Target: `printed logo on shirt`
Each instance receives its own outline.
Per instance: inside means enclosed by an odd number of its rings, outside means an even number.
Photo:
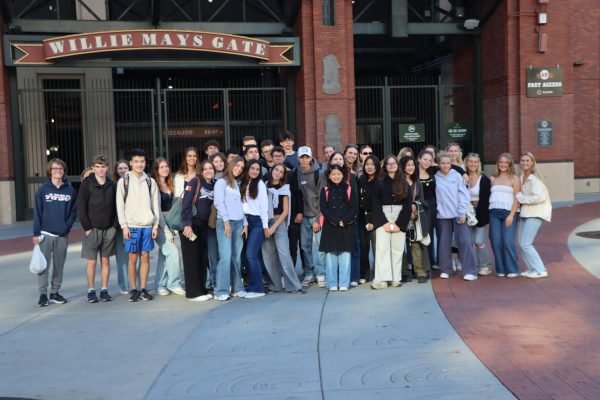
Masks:
[[[205,189],[203,186],[200,190],[200,199],[209,198],[207,199],[213,200],[214,196],[214,191]]]
[[[45,195],[45,201],[47,202],[58,201],[63,202],[67,202],[71,200],[71,195],[67,194],[51,193]]]
[[[192,188],[191,185],[187,185],[185,189],[185,191],[191,191]]]

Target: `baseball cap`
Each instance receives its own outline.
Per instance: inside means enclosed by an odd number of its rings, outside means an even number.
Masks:
[[[312,157],[312,151],[310,147],[307,146],[303,146],[299,148],[297,152],[299,158],[306,155],[307,156]]]

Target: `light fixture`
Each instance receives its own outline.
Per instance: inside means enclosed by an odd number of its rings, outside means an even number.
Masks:
[[[464,7],[460,6],[457,6],[455,9],[455,13],[456,17],[461,18],[465,17],[464,16]]]
[[[539,12],[537,15],[537,23],[541,25],[547,24],[547,12]]]
[[[472,30],[478,28],[480,21],[477,19],[469,19],[465,20],[463,25],[465,29]]]
[[[168,85],[168,89],[173,89],[174,88],[173,85]]]

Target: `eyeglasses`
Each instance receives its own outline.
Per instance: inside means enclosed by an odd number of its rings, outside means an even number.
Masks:
[[[51,170],[62,171],[64,171],[64,168],[62,167],[52,167]]]
[[[472,153],[468,153],[467,156],[479,157],[479,154],[478,153],[470,152]]]
[[[361,154],[364,156],[372,155],[374,153],[370,152],[362,152]]]
[[[358,147],[356,145],[352,144],[347,144],[345,148],[346,150],[351,148],[359,150],[358,149]]]

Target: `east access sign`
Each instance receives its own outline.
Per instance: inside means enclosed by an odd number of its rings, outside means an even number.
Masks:
[[[96,32],[56,37],[46,39],[39,43],[12,43],[13,46],[24,54],[13,63],[18,65],[37,64],[35,65],[51,64],[60,59],[115,52],[169,50],[188,52],[211,52],[251,58],[257,60],[259,64],[272,64],[283,65],[293,63],[284,54],[294,46],[289,44],[273,44],[265,40],[242,36],[210,32],[173,30],[117,30],[119,31]]]

